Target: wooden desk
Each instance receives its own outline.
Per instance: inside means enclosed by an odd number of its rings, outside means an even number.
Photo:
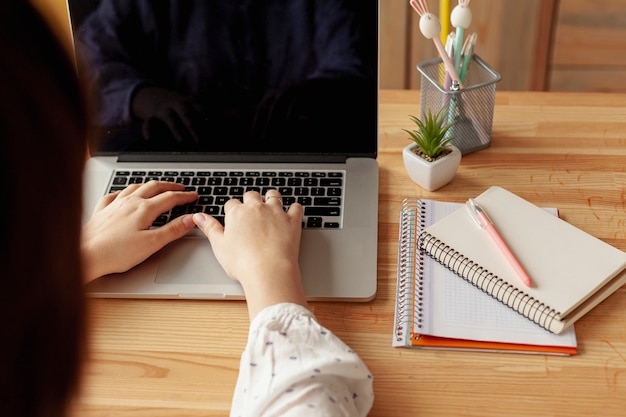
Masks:
[[[584,415],[623,416],[626,412],[626,289],[620,290],[577,323],[579,354],[573,357],[526,356],[517,354],[471,353],[409,350],[391,347],[395,291],[399,205],[406,195],[462,202],[492,185],[501,185],[540,205],[558,207],[565,220],[626,251],[626,95],[497,92],[492,147],[464,157],[454,182],[431,194],[410,181],[402,165],[401,148],[409,142],[401,128],[410,128],[408,114],[418,114],[419,93],[414,91],[382,91],[380,111],[380,188],[378,296],[370,303],[312,303],[311,308],[321,321],[358,351],[373,372],[376,400],[370,416],[503,416],[563,416]],[[91,357],[87,365],[82,395],[75,416],[227,416],[237,374],[239,357],[245,343],[248,321],[244,302],[129,300],[92,300],[91,305]]]

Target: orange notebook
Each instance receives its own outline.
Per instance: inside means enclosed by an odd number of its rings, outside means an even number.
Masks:
[[[509,353],[543,354],[550,355],[561,355],[565,356],[577,354],[577,346],[557,346],[507,343],[491,342],[449,338],[418,334],[411,334],[410,346],[405,347],[442,350],[479,351]]]
[[[452,213],[464,204],[424,199],[406,198],[403,203],[400,212],[400,220],[396,301],[394,323],[393,346],[407,348],[476,351],[558,355],[573,355],[577,353],[577,342],[573,325],[559,335],[547,331],[463,280],[419,249],[417,239],[421,231]],[[557,209],[545,209],[552,214],[558,215]]]

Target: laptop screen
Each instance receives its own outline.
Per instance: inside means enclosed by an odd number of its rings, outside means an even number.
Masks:
[[[177,155],[182,158],[200,155],[207,160],[256,159],[260,156],[312,158],[342,155],[375,157],[377,146],[378,36],[378,2],[374,0],[173,0],[165,1],[143,0],[69,0],[68,4],[74,36],[76,56],[85,70],[79,75],[85,79],[96,104],[94,123],[101,134],[92,148],[92,154],[148,155],[154,157]]]

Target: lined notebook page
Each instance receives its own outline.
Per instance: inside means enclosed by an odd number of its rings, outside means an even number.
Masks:
[[[576,346],[575,330],[573,326],[557,336],[545,330],[464,280],[425,254],[418,253],[422,267],[423,309],[423,323],[414,323],[413,332],[442,337],[487,341],[557,346]],[[427,227],[449,215],[465,205],[460,203],[442,202],[431,200],[420,200],[422,208],[420,215],[422,219],[421,226]],[[558,214],[556,209],[547,210],[553,215]]]

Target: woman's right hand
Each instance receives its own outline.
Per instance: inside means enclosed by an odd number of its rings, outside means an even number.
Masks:
[[[271,190],[263,198],[258,192],[247,192],[243,197],[243,203],[235,199],[229,200],[224,207],[224,227],[214,218],[203,213],[194,214],[193,220],[209,239],[216,257],[228,275],[242,284],[246,297],[251,319],[264,307],[283,302],[289,302],[306,305],[298,262],[302,225],[303,208],[299,203],[293,203],[285,213],[279,191]]]

